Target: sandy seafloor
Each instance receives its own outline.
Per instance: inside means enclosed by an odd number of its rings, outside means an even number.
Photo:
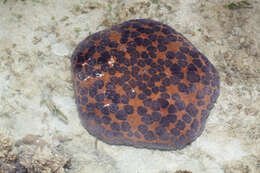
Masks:
[[[20,172],[59,173],[65,172],[72,173],[195,173],[203,172],[210,173],[260,173],[260,0],[248,0],[250,7],[232,10],[225,6],[238,0],[155,0],[151,1],[123,0],[96,1],[92,0],[0,0],[0,173]],[[205,54],[218,70],[221,80],[221,89],[220,96],[208,119],[205,130],[197,140],[182,150],[176,151],[164,151],[141,149],[124,146],[114,146],[98,141],[83,128],[80,123],[74,99],[70,67],[70,56],[78,43],[90,34],[126,20],[136,18],[149,18],[163,22],[171,26],[188,38],[199,50]]]

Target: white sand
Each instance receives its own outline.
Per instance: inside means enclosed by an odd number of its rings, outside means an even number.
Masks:
[[[14,167],[31,172],[108,173],[173,173],[178,170],[194,172],[221,173],[260,173],[260,2],[256,0],[249,0],[253,8],[231,10],[223,6],[238,0],[213,0],[209,1],[191,0],[163,0],[143,1],[132,0],[126,1],[112,0],[108,1],[60,0],[7,0],[5,3],[1,0],[0,5],[0,172],[11,171]],[[204,133],[194,143],[180,151],[164,151],[151,150],[122,146],[111,146],[95,139],[80,124],[73,95],[70,67],[70,57],[77,44],[89,34],[107,28],[113,24],[135,18],[151,18],[168,24],[183,34],[199,49],[205,54],[218,70],[221,78],[221,93],[216,105],[208,119]],[[60,114],[54,111],[59,109],[66,118]]]

